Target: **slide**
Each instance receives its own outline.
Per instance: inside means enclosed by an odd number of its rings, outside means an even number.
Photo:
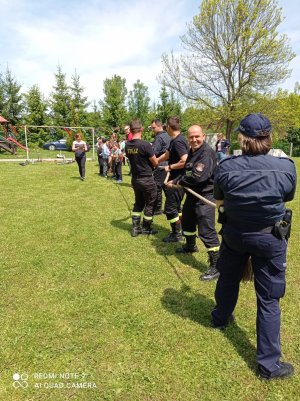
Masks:
[[[0,148],[12,154],[15,154],[15,146],[11,143],[7,139],[0,136]]]
[[[7,140],[14,143],[19,147],[27,151],[28,149],[28,148],[21,144],[13,138],[12,137],[8,137]]]

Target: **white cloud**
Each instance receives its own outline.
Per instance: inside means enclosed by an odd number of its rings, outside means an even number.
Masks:
[[[102,98],[102,85],[104,80],[116,74],[126,78],[128,90],[132,89],[133,84],[138,78],[149,87],[151,99],[157,99],[160,86],[156,79],[161,71],[161,54],[173,49],[176,53],[180,47],[180,36],[186,32],[186,25],[199,10],[200,1],[190,0],[89,0],[85,2],[78,0],[27,0],[0,0],[1,10],[0,41],[2,52],[0,60],[0,71],[5,70],[7,64],[25,91],[34,84],[38,84],[43,92],[48,95],[54,84],[54,75],[59,63],[69,82],[75,70],[79,74],[89,100]],[[294,51],[299,51],[300,31],[295,23],[295,9],[292,9],[293,15],[287,14],[282,30],[289,35]],[[299,59],[292,62],[293,75],[289,82],[299,80]],[[289,18],[293,23],[289,24]]]
[[[89,97],[99,99],[102,95],[102,81],[116,73],[127,79],[129,91],[137,78],[150,88],[159,88],[156,78],[160,72],[160,64],[161,54],[165,51],[170,51],[174,44],[179,44],[179,35],[185,32],[187,22],[198,12],[198,7],[193,0],[156,0],[128,1],[113,1],[61,2],[61,3],[42,1],[37,10],[33,9],[34,1],[24,3],[16,1],[10,4],[10,12],[17,9],[14,25],[9,26],[9,39],[11,52],[7,51],[2,57],[25,90],[37,83],[45,94],[49,93],[54,82],[54,76],[58,63],[69,80],[76,69]],[[6,22],[9,13],[6,8]],[[66,13],[68,3],[70,8]]]

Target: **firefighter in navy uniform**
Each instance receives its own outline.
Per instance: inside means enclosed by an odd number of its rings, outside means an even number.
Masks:
[[[187,191],[182,216],[182,226],[183,234],[186,239],[186,243],[183,247],[176,250],[177,253],[191,253],[199,251],[196,245],[197,225],[198,227],[198,234],[207,249],[209,260],[209,267],[206,273],[201,275],[200,279],[205,281],[216,279],[219,275],[216,265],[219,254],[220,243],[215,228],[215,208],[205,203],[194,195]],[[180,176],[176,179],[168,183],[168,186],[178,185],[188,187],[211,202],[213,201],[213,183],[214,173],[217,163],[215,152],[205,141],[205,134],[200,126],[194,125],[188,129],[188,139],[191,147],[186,162],[184,175]]]
[[[170,138],[167,132],[164,132],[162,122],[158,119],[154,119],[151,124],[151,128],[155,136],[155,138],[152,143],[152,147],[157,158],[163,154],[168,150],[170,143]],[[162,168],[155,169],[153,174],[157,187],[157,198],[154,211],[154,215],[158,215],[163,214],[162,201],[162,193],[165,189],[164,183],[166,176],[167,172]],[[160,163],[159,167],[165,166],[169,163],[166,161]]]
[[[220,273],[215,292],[216,306],[212,312],[212,326],[223,330],[233,319],[233,313],[238,299],[239,287],[246,261],[251,258],[257,302],[257,317],[256,321],[257,339],[257,353],[258,375],[262,378],[268,380],[287,377],[293,375],[293,366],[289,363],[280,361],[281,354],[280,339],[280,311],[279,300],[284,296],[285,290],[286,253],[291,221],[291,211],[285,208],[285,202],[293,200],[296,186],[296,173],[294,163],[290,159],[271,156],[267,154],[271,147],[271,125],[268,119],[260,113],[248,114],[241,122],[238,128],[238,138],[242,151],[242,155],[229,157],[221,161],[215,173],[214,196],[222,211],[220,219],[222,223],[222,240],[217,267]]]
[[[130,124],[130,131],[133,135],[132,140],[126,142],[125,149],[126,156],[129,160],[131,168],[132,179],[131,183],[134,190],[135,197],[135,201],[132,213],[132,230],[131,235],[134,237],[140,234],[154,234],[158,232],[151,228],[153,220],[153,214],[157,193],[156,184],[153,177],[153,168],[158,165],[157,159],[150,143],[141,139],[143,128],[141,122],[138,120],[133,120]],[[143,212],[143,221],[141,227],[141,216]]]
[[[173,180],[183,174],[185,162],[188,154],[188,143],[180,131],[180,121],[178,117],[173,116],[168,118],[166,128],[171,140],[169,148],[165,153],[158,158],[159,163],[168,160],[168,165],[164,167],[166,172],[170,172],[169,180]],[[171,231],[169,235],[162,240],[165,242],[179,242],[182,240],[181,223],[179,215],[181,212],[181,203],[184,196],[184,192],[182,188],[172,187],[168,186],[165,190],[166,198],[164,211],[171,226]]]

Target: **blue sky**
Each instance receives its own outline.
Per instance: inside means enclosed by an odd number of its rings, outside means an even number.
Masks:
[[[186,32],[186,25],[199,10],[200,1],[190,0],[40,0],[0,0],[1,10],[0,39],[1,54],[0,59],[0,71],[4,72],[7,65],[22,86],[22,90],[26,91],[31,85],[38,84],[44,94],[48,95],[54,84],[54,75],[59,63],[66,74],[68,83],[76,69],[89,100],[98,100],[103,96],[102,87],[104,79],[110,78],[114,73],[126,78],[127,89],[131,89],[134,82],[139,78],[148,88],[152,99],[158,99],[160,86],[156,79],[161,70],[161,56],[162,52],[181,51],[179,36]],[[300,81],[300,31],[299,22],[300,18],[299,7],[294,0],[280,1],[285,19],[279,31],[290,36],[292,48],[298,57],[292,62],[293,74],[282,87],[292,90],[296,81]]]

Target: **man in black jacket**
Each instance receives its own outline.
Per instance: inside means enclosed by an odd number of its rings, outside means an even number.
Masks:
[[[125,146],[126,155],[130,162],[132,178],[131,181],[135,196],[135,201],[132,213],[132,229],[131,234],[134,238],[140,234],[154,234],[158,232],[151,228],[153,220],[153,212],[157,195],[156,185],[153,176],[153,170],[158,164],[157,159],[149,142],[142,140],[143,127],[140,121],[136,119],[130,122],[130,131],[132,134],[132,140],[128,141]],[[142,228],[141,225],[141,216],[143,212],[143,217]]]
[[[157,158],[163,154],[168,150],[170,142],[170,138],[167,132],[163,130],[162,122],[158,119],[154,119],[151,124],[151,128],[155,136],[152,146],[154,153]],[[162,191],[165,190],[164,183],[166,176],[167,172],[161,168],[155,169],[153,174],[157,187],[157,197],[154,212],[155,215],[163,214],[162,205]],[[168,164],[167,161],[164,161],[159,164],[159,167],[165,166]]]
[[[157,159],[159,163],[167,161],[169,165],[165,166],[165,171],[170,173],[170,180],[173,180],[183,174],[185,163],[188,153],[188,145],[187,141],[180,131],[180,119],[176,116],[170,116],[167,121],[167,132],[171,139],[168,150]],[[174,242],[179,242],[182,240],[180,215],[181,211],[181,203],[185,194],[181,187],[173,187],[167,186],[166,191],[165,214],[171,226],[171,231],[168,236],[162,240],[167,243]]]
[[[215,228],[215,210],[213,206],[208,205],[189,192],[186,192],[186,199],[183,207],[182,222],[182,226],[183,234],[186,239],[186,245],[176,250],[177,253],[190,253],[199,251],[196,245],[197,225],[198,227],[198,234],[207,249],[209,258],[209,268],[206,273],[200,276],[200,280],[211,280],[216,278],[220,275],[216,268],[216,265],[219,254],[219,249],[220,243]],[[213,184],[214,172],[217,164],[215,152],[205,141],[205,134],[200,126],[194,125],[188,129],[188,138],[191,148],[188,154],[185,167],[185,173],[174,180],[168,183],[168,186],[179,185],[189,188],[208,200],[213,202]]]

